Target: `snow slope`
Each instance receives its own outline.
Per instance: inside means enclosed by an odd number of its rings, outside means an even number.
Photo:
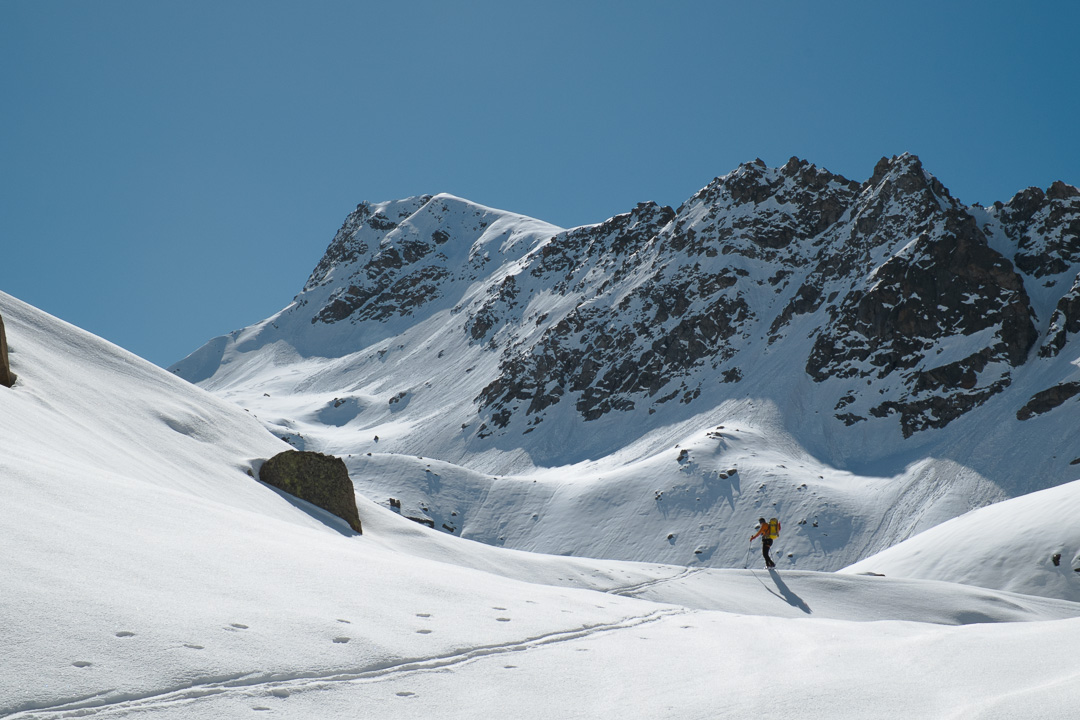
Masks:
[[[1080,480],[979,509],[940,525],[882,552],[853,564],[843,572],[879,572],[891,576],[945,580],[984,587],[1011,590],[1080,602],[1080,522]]]
[[[484,545],[423,527],[357,495],[366,534],[354,535],[342,521],[263,485],[246,472],[285,447],[246,413],[93,336],[0,293],[17,385],[0,391],[0,577],[4,578],[0,618],[0,718],[240,718],[262,713],[293,718],[359,717],[692,718],[751,715],[765,705],[783,716],[843,718],[890,717],[901,704],[912,716],[1000,718],[1067,714],[1079,699],[1080,673],[1071,659],[1080,636],[1080,604],[943,583],[866,576],[708,569],[539,555]]]

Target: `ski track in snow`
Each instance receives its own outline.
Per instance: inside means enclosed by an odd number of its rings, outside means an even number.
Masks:
[[[706,568],[686,568],[677,574],[666,577],[649,580],[637,584],[606,591],[611,594],[629,597],[634,597],[641,591],[664,584],[678,581],[684,579],[705,569]]]
[[[121,717],[134,712],[150,712],[162,707],[214,697],[219,699],[230,694],[255,700],[261,697],[284,698],[297,693],[323,689],[332,684],[376,682],[412,673],[439,671],[490,656],[531,650],[535,648],[587,638],[606,633],[635,628],[667,618],[694,612],[684,608],[665,608],[644,615],[630,616],[618,621],[553,632],[513,642],[473,647],[433,657],[407,659],[372,667],[318,674],[299,673],[290,677],[279,674],[271,676],[248,673],[201,680],[181,688],[174,688],[140,696],[105,699],[111,691],[107,690],[52,706],[21,711],[4,716],[4,720],[59,720],[63,718],[105,717]],[[643,587],[686,576],[695,570],[690,570],[679,575],[642,584]],[[623,594],[625,589],[612,593]]]

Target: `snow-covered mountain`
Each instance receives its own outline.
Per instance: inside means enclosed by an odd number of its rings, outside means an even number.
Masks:
[[[900,705],[910,716],[992,718],[1067,716],[1080,698],[1074,656],[1080,637],[1080,603],[1042,597],[1044,576],[1028,572],[1012,593],[937,581],[853,574],[706,568],[551,556],[493,547],[420,526],[357,493],[364,534],[358,536],[342,521],[254,479],[262,460],[288,447],[243,411],[116,347],[0,292],[15,385],[0,388],[0,649],[0,717],[15,720],[74,718],[174,718],[216,720],[276,714],[300,720],[334,717],[565,718],[752,717],[761,713],[812,718],[892,717]],[[970,550],[965,537],[1009,555],[1018,537],[996,533],[1002,523],[1025,527],[1043,511],[1075,512],[1080,482],[973,512],[958,521],[965,530],[947,541],[961,554]],[[1067,565],[1080,543],[1080,531],[1064,523],[1052,536]],[[747,429],[725,443],[757,443]],[[394,469],[393,457],[371,457]]]
[[[987,208],[962,204],[910,154],[880,161],[870,179],[856,183],[795,158],[779,169],[753,161],[710,183],[676,210],[646,203],[600,224],[565,230],[443,194],[361,206],[349,215],[300,294],[280,313],[254,326],[215,339],[170,369],[179,375],[241,405],[294,446],[343,455],[359,492],[452,533],[497,545],[563,554],[722,567],[738,566],[758,515],[782,517],[786,526],[782,568],[839,569],[976,507],[1076,480],[1080,468],[1080,190],[1059,182]]]

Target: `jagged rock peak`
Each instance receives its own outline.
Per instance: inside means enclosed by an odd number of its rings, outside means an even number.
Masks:
[[[725,200],[732,205],[759,204],[775,196],[782,202],[787,201],[785,197],[801,191],[824,191],[832,185],[854,190],[859,188],[859,184],[793,156],[780,168],[770,168],[760,158],[740,164],[733,172],[716,178],[693,197],[683,207],[702,201],[713,203]]]
[[[352,322],[377,321],[409,315],[440,297],[440,288],[458,281],[477,280],[487,269],[522,256],[562,229],[533,219],[476,204],[449,194],[438,194],[376,204],[361,203],[339,230],[296,302],[300,305],[315,303],[318,308],[310,321],[329,325],[347,319]]]
[[[1067,184],[1059,180],[1053,183],[1047,191],[1047,197],[1052,200],[1066,200],[1070,198],[1075,198],[1080,197],[1080,189],[1074,186]]]
[[[1045,191],[1038,187],[1029,187],[1017,193],[1006,203],[998,201],[993,204],[996,209],[1011,208],[1013,212],[1030,216],[1047,205],[1051,201],[1057,201],[1068,202],[1076,198],[1080,198],[1080,189],[1074,186],[1059,180],[1054,182]]]
[[[863,185],[863,189],[871,192],[907,195],[921,195],[939,202],[944,207],[959,205],[946,188],[934,175],[926,171],[919,156],[907,152],[891,158],[882,157],[876,165],[870,179]]]
[[[853,189],[858,188],[859,184],[844,177],[829,171],[805,160],[793,156],[779,170],[780,174],[786,177],[797,179],[805,187],[823,189],[834,182]]]
[[[362,202],[348,215],[306,283],[304,291],[326,283],[330,280],[330,270],[334,267],[353,263],[369,251],[365,241],[373,241],[391,230],[396,229],[404,219],[414,214],[435,196],[423,195],[400,200],[378,203]]]

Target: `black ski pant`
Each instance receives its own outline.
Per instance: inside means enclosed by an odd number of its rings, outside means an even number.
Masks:
[[[770,550],[773,543],[772,538],[762,537],[762,554],[768,568],[775,567],[775,564],[770,557]]]

